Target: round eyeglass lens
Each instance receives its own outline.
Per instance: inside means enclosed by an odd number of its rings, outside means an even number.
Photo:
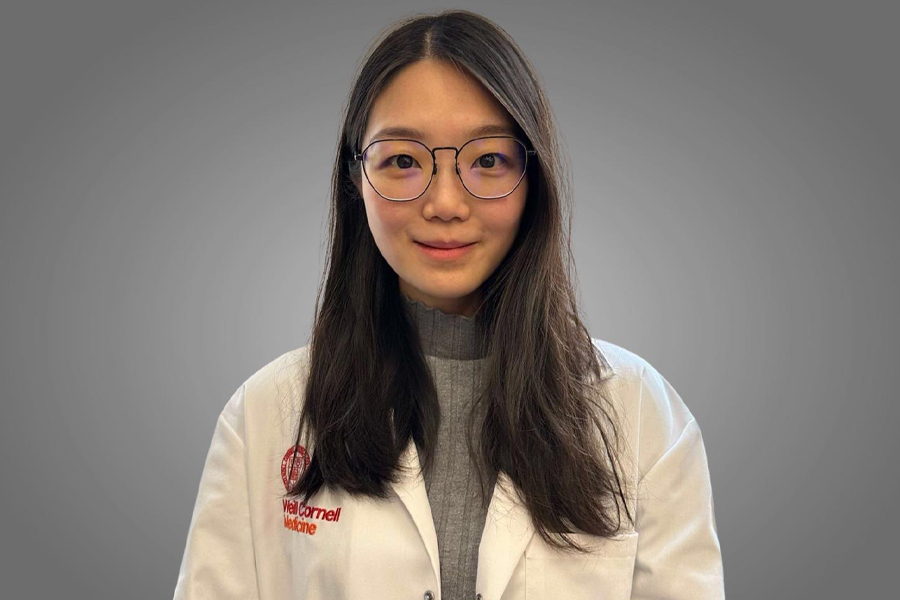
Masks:
[[[526,147],[515,139],[497,137],[499,138],[484,138],[472,140],[461,149],[458,160],[460,175],[467,189],[475,195],[484,198],[496,198],[506,196],[514,190],[524,174],[526,163]]]
[[[370,183],[382,196],[394,200],[410,200],[421,195],[429,184],[433,168],[431,153],[422,143],[409,140],[380,140],[369,146],[365,153],[364,168]],[[458,159],[460,175],[465,186],[473,195],[485,198],[496,198],[506,196],[514,190],[524,174],[526,162],[526,149],[522,143],[514,139],[498,137],[471,140],[461,149]]]
[[[395,200],[409,200],[421,194],[429,183],[433,167],[431,154],[423,144],[407,140],[381,140],[371,144],[365,152],[363,165],[370,184],[384,197]]]

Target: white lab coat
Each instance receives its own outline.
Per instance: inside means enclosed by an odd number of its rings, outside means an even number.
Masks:
[[[296,415],[310,348],[305,346],[278,357],[246,380],[227,402],[218,419],[202,473],[174,594],[175,600],[441,600],[440,569],[436,534],[422,475],[410,467],[386,501],[353,496],[327,486],[304,507],[281,499],[289,482],[286,466],[295,440]],[[578,539],[595,547],[589,555],[567,555],[553,549],[535,533],[527,512],[515,497],[507,477],[501,472],[493,495],[479,547],[476,590],[482,600],[716,600],[724,598],[723,569],[706,454],[698,423],[668,381],[642,357],[609,342],[593,339],[615,369],[615,399],[620,402],[620,426],[630,448],[623,460],[639,492],[636,527],[610,540],[578,533]],[[410,443],[402,459],[406,466],[419,466],[415,443]]]

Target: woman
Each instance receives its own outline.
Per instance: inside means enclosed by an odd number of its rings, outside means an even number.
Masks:
[[[343,599],[588,599],[665,598],[691,600],[724,598],[723,571],[705,450],[697,422],[671,385],[646,360],[612,343],[590,337],[578,314],[564,220],[569,197],[549,105],[532,67],[508,34],[487,19],[463,10],[402,20],[376,43],[358,73],[347,105],[332,181],[331,248],[310,344],[279,357],[250,377],[234,394],[219,417],[200,484],[174,597],[178,598]]]

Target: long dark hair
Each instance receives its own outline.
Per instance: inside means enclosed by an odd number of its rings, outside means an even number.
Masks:
[[[619,442],[614,405],[603,393],[613,371],[579,318],[571,246],[571,186],[560,151],[552,111],[534,69],[509,34],[488,19],[466,10],[449,10],[435,14],[417,14],[399,21],[380,35],[361,64],[344,110],[343,124],[332,176],[332,199],[329,215],[330,244],[323,283],[319,285],[296,441],[311,449],[311,462],[287,494],[308,500],[325,485],[340,487],[352,494],[385,499],[398,475],[398,460],[412,438],[421,447],[423,468],[431,469],[440,415],[436,389],[420,347],[415,326],[404,311],[396,274],[380,254],[368,227],[363,200],[360,164],[349,159],[360,147],[372,103],[396,72],[414,62],[425,58],[444,61],[471,74],[501,102],[517,124],[521,137],[538,153],[528,168],[528,195],[517,236],[504,260],[483,284],[476,317],[484,327],[484,383],[468,422],[468,449],[477,470],[484,503],[489,501],[489,481],[504,471],[532,517],[537,532],[549,543],[560,548],[583,549],[568,533],[576,532],[608,537],[621,532],[620,502],[615,501],[615,519],[608,501],[620,499],[631,522],[619,460]]]

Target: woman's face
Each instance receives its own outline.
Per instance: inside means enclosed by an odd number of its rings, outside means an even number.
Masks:
[[[523,178],[513,193],[503,198],[485,200],[471,196],[456,174],[453,150],[440,150],[435,153],[438,172],[423,195],[409,202],[392,202],[380,197],[363,175],[361,185],[369,228],[382,255],[398,275],[400,291],[407,296],[448,313],[472,316],[480,299],[480,285],[491,275],[510,249],[519,226],[527,195],[527,178]],[[412,64],[399,71],[375,100],[362,141],[362,149],[376,138],[399,137],[417,139],[430,148],[449,146],[460,147],[475,136],[470,132],[487,124],[509,127],[508,135],[513,135],[515,123],[500,103],[474,78],[443,63],[426,59]],[[416,241],[453,240],[475,243],[463,255],[449,260],[435,258],[419,246]],[[419,130],[422,135],[376,135],[386,127],[403,127]]]

